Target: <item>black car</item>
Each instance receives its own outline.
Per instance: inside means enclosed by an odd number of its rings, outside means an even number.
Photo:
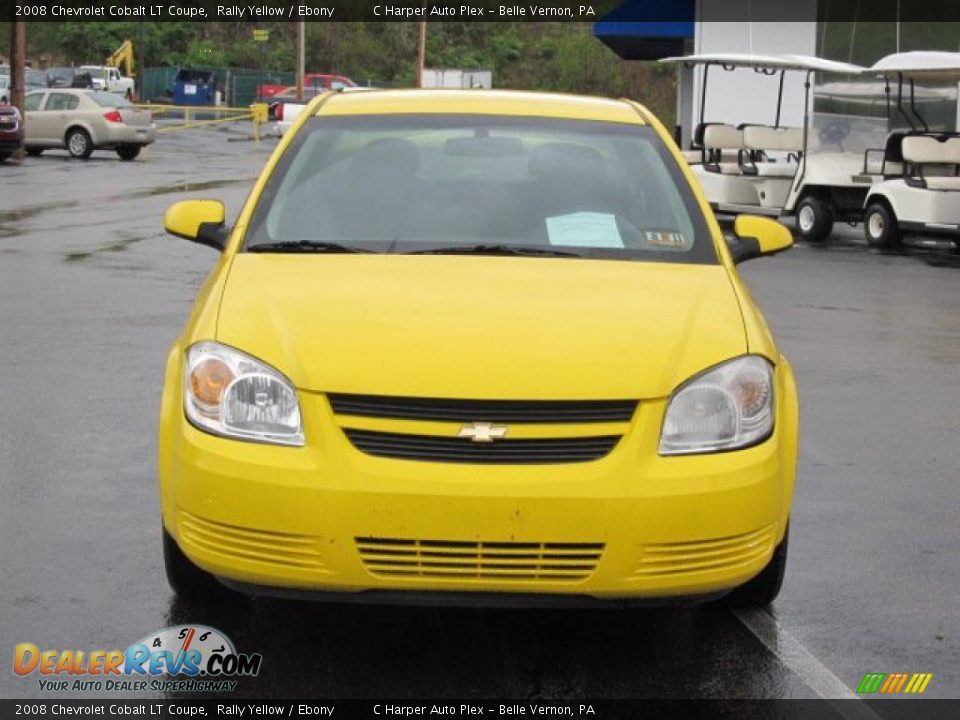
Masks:
[[[54,88],[93,88],[92,79],[88,73],[79,73],[75,68],[69,67],[53,67],[46,70],[47,87]]]

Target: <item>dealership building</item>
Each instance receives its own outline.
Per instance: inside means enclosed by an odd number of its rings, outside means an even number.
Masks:
[[[726,0],[626,0],[594,25],[594,35],[626,60],[654,60],[677,55],[709,53],[794,54],[816,56],[868,67],[888,54],[916,50],[960,51],[960,3],[931,11],[929,4],[909,0]],[[677,119],[683,148],[690,145],[690,133],[700,119],[702,103],[706,121],[736,124],[748,121],[773,123],[779,85],[761,74],[747,70],[729,72],[711,68],[707,96],[703,96],[703,67],[689,67],[678,65]],[[835,78],[817,77],[814,82],[814,100],[817,111],[831,103],[835,111],[839,94],[848,93],[851,104],[872,105],[872,113],[886,115],[883,85],[874,79],[853,79],[839,86]],[[784,79],[781,125],[803,125],[804,75],[790,72]],[[958,130],[957,92],[954,86],[931,111],[937,125]],[[873,103],[864,101],[873,93]]]

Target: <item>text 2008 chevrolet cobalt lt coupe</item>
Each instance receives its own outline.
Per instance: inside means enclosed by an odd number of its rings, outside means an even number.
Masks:
[[[772,601],[783,580],[797,445],[797,399],[793,374],[735,269],[735,262],[789,248],[789,231],[769,219],[740,216],[729,246],[665,129],[645,108],[628,101],[514,92],[385,91],[321,96],[311,102],[276,150],[232,228],[224,227],[224,206],[215,200],[177,202],[164,217],[167,231],[223,250],[167,363],[158,446],[166,570],[177,593],[200,596],[227,586],[255,593],[302,593],[323,597],[419,602],[616,603],[730,597],[754,607]]]

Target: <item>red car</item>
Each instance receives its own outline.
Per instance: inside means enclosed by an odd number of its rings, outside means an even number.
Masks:
[[[353,87],[357,84],[345,76],[333,74],[310,73],[304,75],[304,90],[314,90],[314,95],[316,90],[322,90],[337,89],[340,87]],[[290,86],[279,85],[275,84],[266,84],[258,86],[258,95],[263,98],[270,97],[290,89]]]
[[[24,132],[19,110],[15,106],[7,105],[0,105],[0,162],[4,161],[14,154],[23,144]]]

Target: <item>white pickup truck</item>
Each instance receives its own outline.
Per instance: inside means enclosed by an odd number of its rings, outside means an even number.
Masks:
[[[106,66],[80,66],[76,72],[81,73],[88,73],[91,77],[94,89],[105,90],[109,92],[119,94],[131,99],[134,93],[134,79],[122,76],[118,68]]]

